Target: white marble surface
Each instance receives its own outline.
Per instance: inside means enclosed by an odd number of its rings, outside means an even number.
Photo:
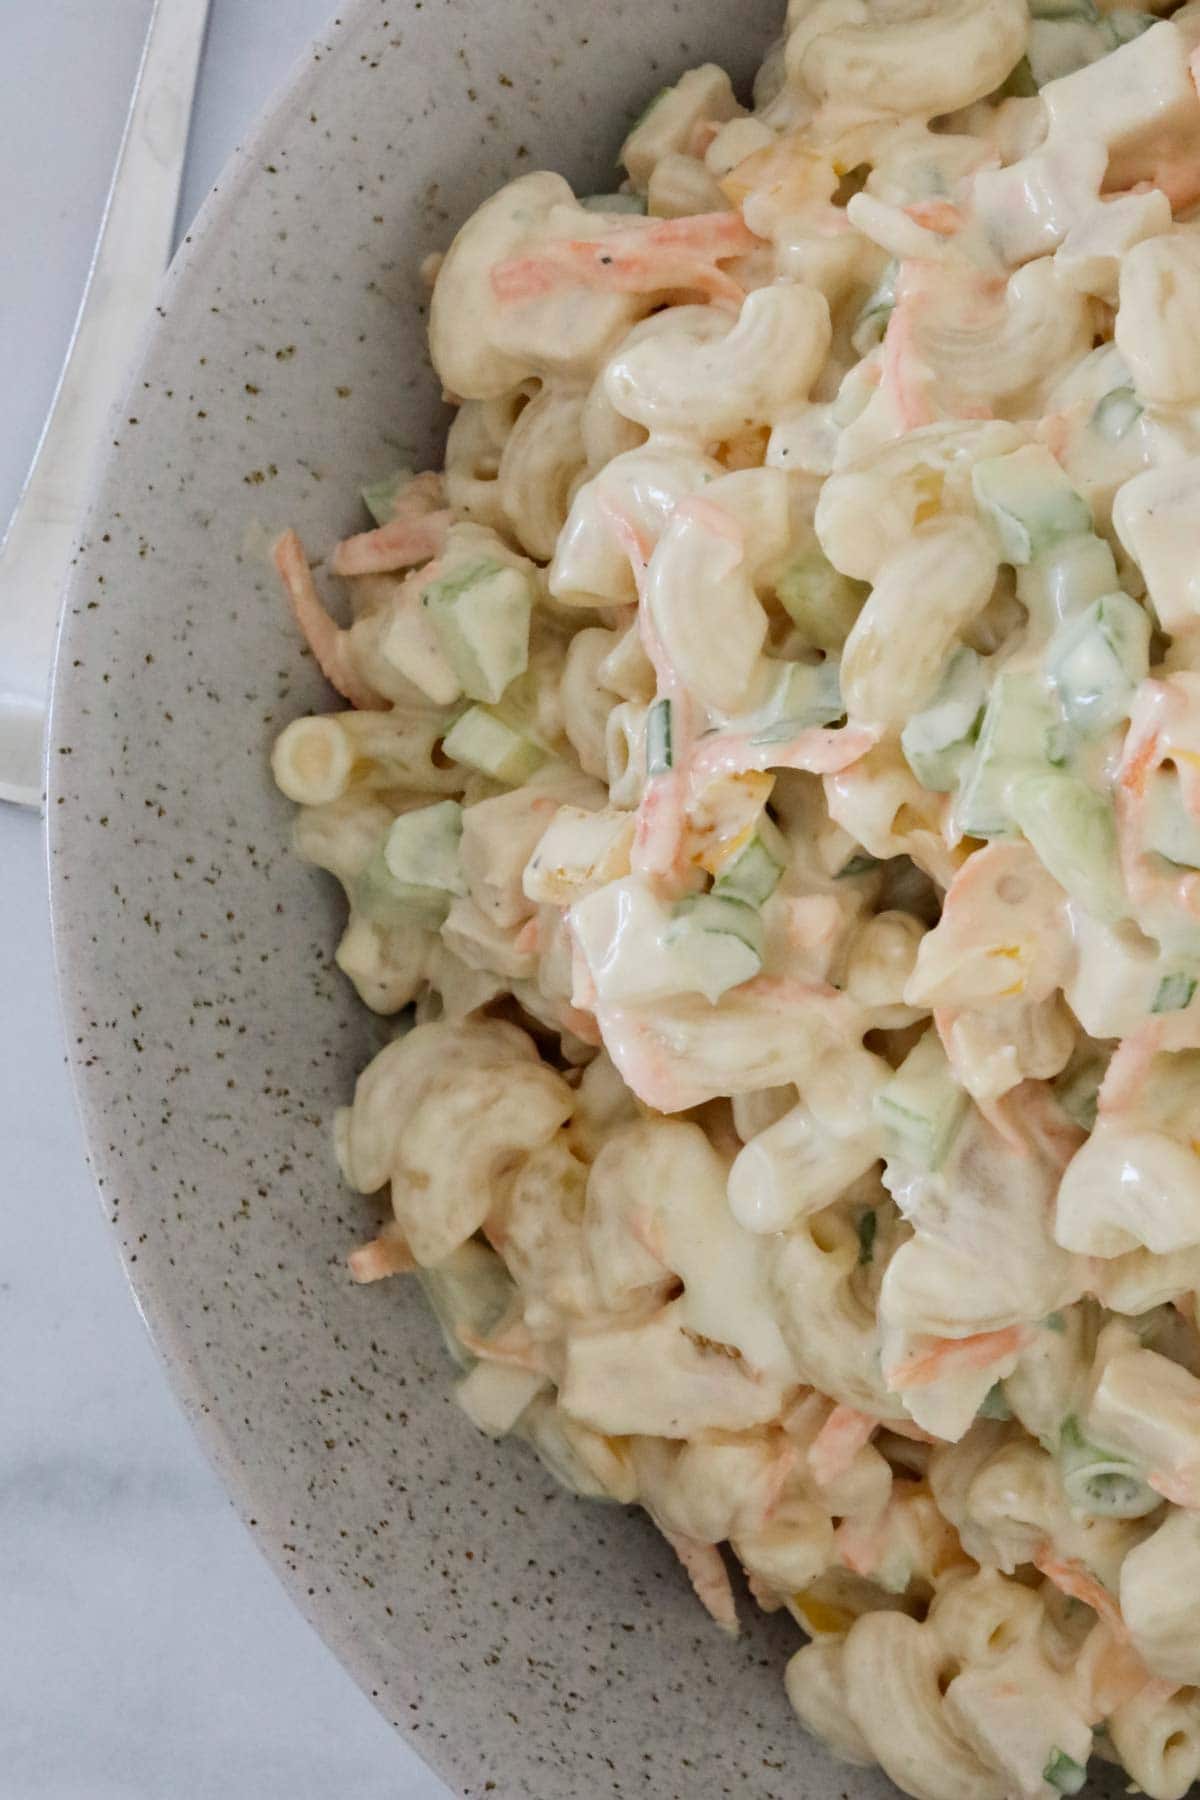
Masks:
[[[236,1520],[176,1408],[131,1300],[84,1166],[53,992],[40,821],[0,807],[0,1367],[0,1800],[433,1800],[448,1793],[386,1727],[294,1610]],[[0,444],[0,516],[8,517],[53,389],[88,261],[150,0],[0,0],[4,32],[0,117],[0,391],[6,400]],[[214,0],[181,218],[189,218],[231,146],[324,18],[333,0]]]

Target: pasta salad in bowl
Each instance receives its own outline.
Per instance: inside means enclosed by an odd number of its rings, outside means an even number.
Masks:
[[[337,1160],[350,1187],[391,1197],[387,1223],[349,1258],[357,1282],[417,1272],[462,1369],[456,1397],[483,1432],[524,1436],[572,1491],[645,1507],[719,1626],[738,1630],[730,1560],[759,1608],[790,1611],[803,1632],[784,1675],[798,1717],[850,1763],[876,1762],[917,1800],[1077,1794],[1093,1758],[1118,1763],[1153,1800],[1179,1800],[1200,1770],[1200,661],[1200,98],[1200,6],[1161,17],[1079,1],[965,0],[930,6],[796,0],[745,107],[719,66],[696,66],[660,94],[624,142],[620,188],[580,198],[557,173],[523,173],[485,202],[429,266],[431,359],[455,410],[441,472],[397,473],[364,493],[374,523],[328,550],[316,575],[294,530],[273,551],[298,627],[348,709],[294,720],[273,750],[301,856],[339,878],[350,906],[336,961],[371,1009],[417,1019],[376,1054],[336,1122]]]

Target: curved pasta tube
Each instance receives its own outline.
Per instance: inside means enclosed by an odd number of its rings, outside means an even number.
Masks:
[[[870,1093],[862,1094],[865,1123],[843,1135],[831,1129],[806,1105],[798,1104],[750,1140],[738,1154],[728,1175],[728,1202],[734,1218],[749,1232],[768,1233],[789,1229],[801,1217],[823,1210],[834,1202],[877,1161],[881,1153],[878,1130],[870,1123]],[[887,1077],[881,1068],[878,1083]]]
[[[614,458],[646,442],[646,430],[616,409],[607,390],[607,369],[642,344],[682,332],[701,341],[725,336],[731,327],[728,311],[712,306],[681,304],[665,308],[637,322],[617,347],[613,357],[593,382],[584,404],[581,427],[589,471],[595,473]]]
[[[694,693],[705,708],[732,715],[750,700],[769,628],[767,616],[757,596],[748,563],[748,540],[736,517],[721,500],[727,483],[742,483],[747,476],[731,475],[702,496],[681,500],[651,559],[645,585],[645,603],[666,655],[685,688]],[[762,469],[745,472],[758,485],[768,521],[767,542],[780,548],[787,541],[787,477],[777,470]]]
[[[898,729],[927,700],[939,680],[950,651],[990,598],[999,563],[985,528],[966,518],[953,518],[924,525],[883,564],[845,643],[841,668],[842,691],[851,721]],[[897,658],[896,645],[904,640],[906,655]]]
[[[577,483],[587,462],[581,427],[585,397],[584,390],[547,384],[519,415],[503,446],[497,477],[500,503],[511,530],[524,550],[540,563],[551,561]]]
[[[982,1761],[950,1724],[939,1682],[957,1669],[935,1632],[898,1612],[875,1612],[856,1620],[845,1641],[844,1666],[848,1709],[877,1761],[901,1789],[924,1800],[1003,1800],[1008,1790],[1005,1778]]]
[[[1056,1202],[1054,1231],[1059,1244],[1082,1255],[1113,1258],[1143,1247],[1159,1256],[1200,1246],[1200,1159],[1190,1147],[1159,1131],[1137,1128],[1134,1123],[1102,1117],[1065,1172]]]
[[[1042,1599],[1028,1588],[993,1569],[984,1568],[961,1579],[950,1581],[938,1595],[936,1605],[936,1629],[942,1645],[964,1666],[990,1668],[1015,1652],[1035,1647],[1046,1614]]]
[[[851,767],[824,777],[829,816],[858,844],[880,861],[906,854],[942,888],[949,887],[964,856],[947,846],[945,826],[949,810],[946,798],[926,790],[913,774],[894,736],[871,747]]]
[[[600,1150],[589,1177],[584,1232],[602,1300],[612,1311],[629,1302],[653,1268],[652,1286],[681,1280],[684,1291],[672,1307],[681,1328],[710,1343],[734,1349],[750,1370],[781,1378],[792,1374],[792,1364],[777,1325],[765,1280],[765,1259],[761,1241],[743,1230],[729,1213],[725,1200],[726,1166],[698,1126],[677,1121],[647,1120],[618,1131]]]
[[[1200,395],[1200,242],[1191,233],[1175,231],[1136,243],[1120,261],[1119,303],[1114,335],[1117,346],[1129,367],[1137,392],[1150,404],[1165,406],[1196,403]]]
[[[885,1388],[879,1365],[880,1342],[873,1310],[856,1294],[852,1280],[858,1265],[860,1249],[857,1228],[834,1208],[806,1219],[783,1238],[774,1257],[770,1276],[778,1299],[782,1329],[803,1379],[840,1403],[881,1419],[904,1418],[903,1405]]]
[[[384,927],[353,915],[335,951],[335,963],[351,982],[364,1005],[380,1015],[389,1016],[399,1012],[418,998],[430,983],[437,950],[437,935],[414,927]]]
[[[1025,434],[1015,425],[992,420],[933,424],[910,432],[898,442],[887,443],[838,468],[822,486],[813,522],[822,549],[840,573],[873,582],[887,560],[907,544],[919,526],[944,511],[976,518],[970,475],[975,462],[1010,452],[1025,442]]]
[[[430,307],[429,340],[433,364],[445,387],[458,398],[485,400],[500,397],[533,374],[586,374],[650,302],[637,296],[580,287],[572,290],[569,309],[553,291],[506,304],[497,303],[492,277],[497,266],[534,244],[574,231],[581,238],[595,235],[599,220],[579,205],[566,181],[558,174],[542,171],[519,177],[482,204],[460,229],[439,267]]]
[[[775,1510],[790,1461],[789,1441],[779,1432],[757,1431],[731,1434],[690,1443],[639,1436],[632,1441],[631,1450],[640,1500],[663,1530],[704,1543],[720,1543],[734,1536],[739,1528],[754,1529]]]
[[[560,1076],[541,1062],[530,1039],[513,1025],[491,1020],[459,1025],[421,1024],[380,1052],[358,1078],[353,1104],[339,1117],[338,1152],[344,1179],[362,1193],[373,1193],[390,1181],[395,1215],[419,1264],[431,1267],[476,1233],[496,1201],[493,1185],[501,1171],[548,1141],[571,1115],[575,1097]]]
[[[648,337],[626,342],[605,367],[605,390],[615,410],[653,433],[685,436],[707,446],[751,425],[768,424],[807,395],[828,354],[831,334],[828,305],[821,293],[798,285],[777,284],[749,293],[735,322],[720,334],[706,325],[702,331],[694,317]]]
[[[1200,1776],[1200,1696],[1194,1687],[1164,1696],[1158,1684],[1153,1684],[1114,1710],[1107,1723],[1110,1739],[1133,1783],[1152,1800],[1184,1800]]]
[[[1131,1550],[1122,1564],[1120,1578],[1121,1610],[1139,1657],[1154,1674],[1182,1684],[1200,1685],[1200,1535],[1200,1518],[1194,1513],[1173,1509],[1152,1536]],[[1196,1743],[1200,1747],[1200,1717],[1196,1717]]]
[[[1200,1379],[1168,1357],[1149,1349],[1130,1347],[1106,1356],[1098,1369],[1087,1407],[1087,1421],[1096,1441],[1122,1452],[1145,1471],[1149,1486],[1182,1506],[1195,1507],[1200,1497]],[[1130,1333],[1110,1324],[1101,1345],[1117,1330],[1128,1341]]]
[[[439,746],[455,715],[434,709],[419,712],[395,708],[387,712],[355,711],[295,719],[281,734],[272,753],[272,771],[282,792],[303,806],[331,803],[353,792],[407,790],[419,794],[449,795],[462,791],[463,771],[436,761]]]
[[[504,447],[521,413],[537,387],[531,380],[492,400],[466,400],[460,405],[449,428],[445,452],[445,494],[452,509],[466,520],[502,533],[509,524],[499,485],[499,469]]]
[[[607,742],[608,720],[618,698],[603,682],[603,666],[617,641],[616,633],[597,627],[588,627],[576,633],[569,644],[560,682],[560,697],[564,729],[585,773],[607,782],[609,774]]]
[[[899,6],[874,3],[852,9],[828,0],[803,16],[788,38],[786,56],[789,73],[823,101],[885,107],[896,113],[927,117],[961,108],[999,88],[1025,51],[1029,16],[1018,0],[954,0],[940,5],[928,0],[907,0]]]
[[[921,939],[914,970],[905,989],[906,1001],[924,1007],[986,1005],[1011,996],[1014,990],[1027,1000],[1049,998],[1069,977],[1071,940],[1067,916],[1067,897],[1025,840],[998,841],[974,852],[960,867],[947,892],[938,924]]]
[[[1091,303],[1063,280],[1050,257],[1042,257],[1019,268],[999,292],[994,279],[975,275],[949,280],[938,264],[906,263],[900,301],[892,316],[884,349],[895,381],[907,376],[953,410],[970,416],[970,409],[983,406],[1021,418],[1043,411],[1043,394],[1065,366],[1083,357],[1093,346]],[[925,420],[914,416],[906,422],[919,425]]]
[[[725,472],[720,464],[683,445],[649,444],[616,458],[576,493],[547,575],[550,594],[566,604],[593,607],[597,605],[630,605],[638,595],[629,557],[614,531],[614,516],[626,521],[638,537],[647,563],[679,502]]]
[[[676,83],[660,92],[626,139],[619,156],[635,187],[643,193],[658,163],[667,155],[687,152],[698,129],[709,123],[721,123],[741,113],[728,74],[716,64],[708,63],[685,72]]]
[[[791,1657],[785,1672],[786,1691],[793,1709],[806,1728],[829,1746],[843,1761],[862,1766],[872,1764],[875,1759],[871,1748],[850,1712],[846,1701],[844,1668],[844,1643],[839,1637],[810,1642]]]
[[[529,1154],[501,1195],[488,1221],[488,1238],[499,1251],[521,1294],[524,1321],[537,1336],[554,1332],[564,1318],[587,1316],[598,1308],[595,1284],[581,1229],[589,1168],[560,1135]]]
[[[924,1009],[905,1003],[904,993],[913,973],[926,927],[909,912],[888,910],[866,918],[851,935],[846,951],[843,985],[850,996],[871,1013],[876,1029],[898,1029],[918,1021]]]

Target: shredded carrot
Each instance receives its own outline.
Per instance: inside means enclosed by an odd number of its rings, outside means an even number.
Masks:
[[[880,1424],[879,1420],[847,1406],[839,1404],[835,1406],[808,1450],[808,1464],[814,1479],[819,1486],[826,1486],[840,1477],[851,1467],[860,1450],[868,1443]]]
[[[941,236],[953,236],[962,228],[964,223],[963,214],[951,202],[934,199],[915,203],[903,208],[904,212],[919,225]]]
[[[418,518],[398,517],[375,529],[349,537],[336,546],[330,564],[333,573],[345,577],[392,572],[425,563],[441,554],[453,515],[449,510],[425,514]]]
[[[887,1386],[892,1391],[929,1385],[945,1378],[964,1373],[980,1371],[1019,1352],[1029,1340],[1029,1328],[1023,1325],[1014,1325],[957,1339],[933,1339],[927,1348],[912,1353],[890,1372]]]
[[[398,1274],[412,1272],[417,1266],[415,1258],[398,1225],[393,1223],[386,1226],[377,1238],[351,1252],[347,1259],[349,1273],[356,1283],[366,1284]]]
[[[674,289],[695,290],[711,300],[738,307],[745,296],[743,287],[717,266],[722,261],[748,254],[761,243],[737,212],[719,212],[672,219],[629,222],[596,239],[566,239],[546,244],[537,252],[499,262],[492,272],[492,290],[501,304],[518,304],[572,287],[585,287],[604,292],[646,295]]]
[[[737,1635],[739,1626],[728,1570],[717,1546],[663,1530],[663,1536],[674,1551],[688,1575],[696,1595],[714,1620],[731,1635]]]
[[[1047,1539],[1040,1545],[1033,1558],[1034,1565],[1060,1592],[1091,1607],[1109,1628],[1119,1643],[1128,1643],[1129,1634],[1116,1600],[1097,1578],[1077,1560],[1056,1558]]]
[[[349,633],[340,629],[322,604],[300,539],[294,530],[287,530],[277,539],[273,548],[273,561],[290,601],[297,624],[325,678],[353,707],[364,710],[386,709],[387,703],[359,674],[349,648]]]

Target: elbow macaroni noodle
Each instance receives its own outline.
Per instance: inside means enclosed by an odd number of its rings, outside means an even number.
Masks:
[[[655,101],[626,141],[621,191],[583,201],[547,171],[513,180],[467,221],[437,268],[429,323],[433,361],[456,411],[441,475],[402,475],[364,493],[376,523],[332,552],[351,622],[335,625],[294,532],[275,551],[300,630],[349,709],[291,723],[272,757],[301,856],[341,882],[350,909],[336,959],[370,1008],[417,1016],[365,1069],[335,1131],[345,1181],[391,1204],[378,1236],[349,1258],[355,1280],[417,1271],[462,1368],[457,1398],[481,1430],[522,1435],[570,1489],[646,1507],[719,1625],[738,1629],[725,1543],[764,1609],[787,1608],[809,1636],[785,1672],[798,1717],[850,1763],[877,1763],[916,1800],[1046,1800],[1080,1791],[1094,1748],[1156,1800],[1180,1800],[1200,1771],[1200,9],[1141,14],[1075,0],[794,0],[747,108],[715,66],[692,69]]]

